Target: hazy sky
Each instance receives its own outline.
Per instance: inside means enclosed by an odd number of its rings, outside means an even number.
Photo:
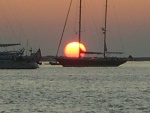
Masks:
[[[1,43],[8,43],[21,42],[26,48],[27,39],[29,43],[29,47],[37,48],[41,48],[43,55],[55,55],[58,45],[62,31],[66,16],[70,1],[71,0],[0,0],[0,39]],[[125,56],[133,55],[134,56],[150,56],[150,0],[109,0],[108,13],[108,35],[107,42],[109,51],[124,51]],[[82,40],[87,49],[87,50],[94,51],[103,50],[103,36],[101,30],[104,24],[104,0],[83,0],[83,20],[82,34],[83,39]],[[62,49],[69,41],[77,40],[78,14],[79,7],[78,0],[73,0],[73,4],[66,29],[63,39],[61,47]],[[63,52],[63,49],[59,50]],[[62,52],[59,53],[61,56]]]

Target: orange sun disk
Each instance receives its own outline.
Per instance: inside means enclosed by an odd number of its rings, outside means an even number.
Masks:
[[[77,58],[79,57],[79,42],[71,42],[67,44],[64,51],[66,56],[68,57]],[[81,43],[80,44],[80,49],[85,52],[86,52],[86,50],[85,46]],[[81,57],[84,57],[86,55],[83,53],[82,52]]]

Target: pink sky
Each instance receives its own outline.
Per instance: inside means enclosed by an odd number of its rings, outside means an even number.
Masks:
[[[20,40],[25,44],[25,40],[29,40],[32,46],[36,48],[40,47],[42,50],[44,55],[55,55],[57,47],[60,37],[64,23],[65,18],[69,4],[70,0],[0,0],[0,32],[1,32],[0,36],[5,38],[1,38],[2,42],[6,42]],[[124,46],[124,50],[127,57],[130,53],[134,56],[150,56],[150,50],[149,46],[150,40],[150,32],[149,34],[150,26],[150,0],[109,0],[109,15],[108,24],[109,33],[108,33],[110,41],[108,44],[110,44],[110,48],[115,49],[119,47],[117,46],[113,48],[113,43],[119,43],[117,40],[119,36],[117,34],[117,30],[115,30],[118,26],[121,35],[123,44]],[[103,25],[104,3],[105,0],[82,0],[84,1],[83,5],[83,9],[85,18],[84,17],[85,24],[85,28],[93,25],[90,18],[86,18],[86,16],[92,14],[92,19],[94,19],[94,24],[97,24],[99,30]],[[67,31],[69,31],[65,38],[64,44],[69,41],[68,37],[74,37],[73,31],[77,25],[74,20],[77,19],[77,14],[71,14],[70,17],[70,22],[69,20]],[[97,51],[99,46],[93,46],[96,44],[90,44],[90,41],[83,40],[88,49],[92,50],[96,49]],[[77,13],[78,7],[77,0],[73,0],[72,13]],[[90,38],[96,37],[94,28],[90,28],[94,30],[89,36],[84,35],[87,39],[91,40]],[[18,22],[22,27],[23,33],[18,26]],[[95,41],[93,38],[93,43],[98,43],[98,37]],[[75,25],[75,27],[70,27],[69,25]],[[23,38],[19,39],[21,35]],[[12,26],[9,29],[8,26]],[[91,11],[85,10],[90,9]],[[8,39],[11,37],[11,40]],[[22,35],[25,34],[26,36]],[[102,41],[102,39],[99,40]],[[101,33],[100,36],[101,38]]]

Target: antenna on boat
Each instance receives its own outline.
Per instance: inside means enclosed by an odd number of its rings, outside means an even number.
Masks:
[[[105,7],[105,24],[104,28],[102,28],[104,36],[104,58],[106,58],[107,46],[106,42],[107,32],[107,16],[108,8],[107,10],[108,6],[108,0],[106,0]]]
[[[28,48],[29,44],[27,39],[26,46],[26,57],[28,54]]]
[[[80,52],[81,53],[80,47],[81,37],[81,31],[82,23],[81,25],[82,18],[82,14],[81,16],[82,10],[82,0],[80,0],[80,4],[79,13],[79,58],[81,58]]]

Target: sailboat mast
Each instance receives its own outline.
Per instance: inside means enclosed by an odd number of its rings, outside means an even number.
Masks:
[[[106,0],[105,13],[105,21],[104,34],[104,59],[106,57],[107,47],[106,43],[107,31],[107,19],[108,5],[108,0]]]
[[[82,0],[80,0],[79,13],[79,59],[81,57],[80,53],[81,53],[80,47],[81,37],[81,31],[82,23],[81,25],[82,17]]]

